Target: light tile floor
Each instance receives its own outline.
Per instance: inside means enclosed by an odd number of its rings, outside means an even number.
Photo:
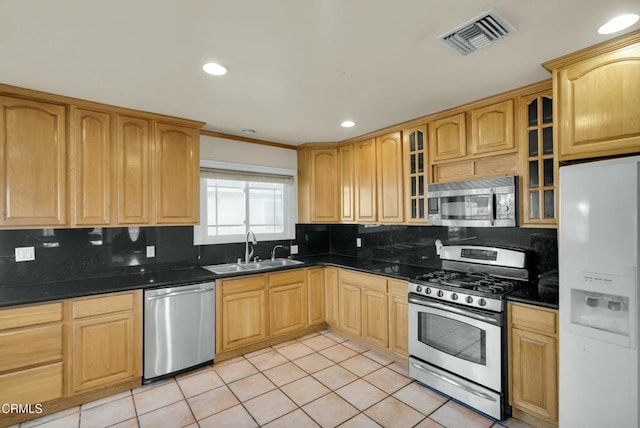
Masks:
[[[217,427],[375,427],[522,428],[530,426],[513,418],[497,423],[413,381],[408,376],[405,368],[329,330],[270,347],[227,361],[164,380],[24,423],[20,427],[62,428],[79,427]]]

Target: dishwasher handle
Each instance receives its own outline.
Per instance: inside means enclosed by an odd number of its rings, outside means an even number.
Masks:
[[[169,293],[145,297],[145,300],[149,301],[164,298],[179,296],[197,293],[204,293],[211,292],[215,291],[215,285],[207,288],[199,288],[180,291],[181,290],[171,292]]]

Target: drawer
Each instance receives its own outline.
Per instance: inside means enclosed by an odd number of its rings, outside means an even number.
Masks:
[[[387,292],[387,279],[382,277],[359,273],[347,270],[339,270],[339,279],[340,283],[346,283],[363,288],[384,292]]]
[[[222,294],[223,296],[257,290],[264,289],[267,283],[267,274],[261,274],[259,275],[253,275],[236,278],[217,281],[217,286],[222,288]]]
[[[62,320],[62,302],[56,302],[58,303],[41,304],[4,309],[0,310],[0,330],[4,330],[54,322]]]
[[[408,297],[408,281],[392,280],[391,278],[388,282],[389,288],[389,292],[394,295]]]
[[[72,303],[73,307],[72,311],[74,319],[97,315],[123,311],[130,311],[135,309],[135,291],[127,293],[103,296],[85,299],[74,300]]]
[[[40,364],[53,362],[62,360],[62,324],[45,326],[0,333],[0,372],[8,371]]]
[[[41,403],[58,398],[62,397],[63,371],[63,365],[61,362],[41,367],[0,375],[0,403],[9,403],[32,404]]]
[[[557,313],[556,311],[511,303],[510,304],[511,311],[510,312],[510,323],[515,327],[526,330],[545,333],[551,335],[557,335]]]
[[[306,279],[306,271],[301,269],[294,270],[288,271],[283,272],[270,274],[269,278],[269,282],[270,286],[277,286],[291,284],[295,284],[304,283]]]

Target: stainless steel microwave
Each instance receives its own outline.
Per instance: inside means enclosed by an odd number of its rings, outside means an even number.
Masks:
[[[476,227],[515,227],[517,223],[517,176],[507,176],[495,178],[474,180],[459,182],[428,184],[428,223],[432,225]]]

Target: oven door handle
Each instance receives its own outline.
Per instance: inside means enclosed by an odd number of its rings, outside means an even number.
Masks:
[[[430,307],[453,313],[459,314],[465,316],[481,321],[497,325],[501,325],[500,324],[499,320],[491,317],[482,315],[442,303],[436,302],[427,301],[410,297],[408,298],[409,302],[417,305]]]
[[[435,372],[411,360],[411,365],[418,369],[423,371],[428,374],[433,376],[458,388],[462,389],[472,394],[484,399],[495,402],[497,401],[495,398],[487,394],[469,387],[463,384],[440,373]]]

